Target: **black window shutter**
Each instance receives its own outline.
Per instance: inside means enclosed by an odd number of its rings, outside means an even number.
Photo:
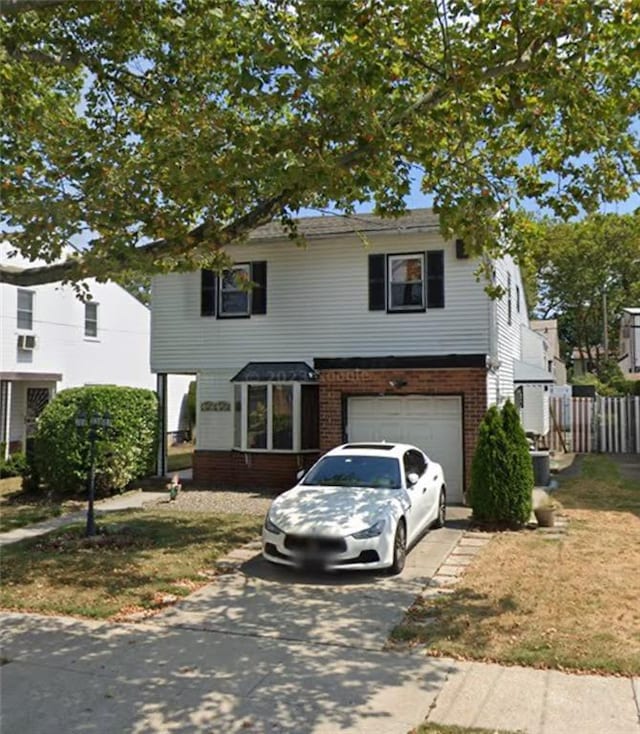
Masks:
[[[251,279],[254,284],[251,297],[251,314],[266,314],[267,302],[267,261],[256,261],[251,263]]]
[[[444,281],[444,251],[427,251],[426,255],[427,269],[427,309],[444,308],[445,304]]]
[[[467,259],[469,256],[466,251],[465,244],[463,239],[455,239],[456,253],[456,259]]]
[[[216,311],[217,274],[214,271],[203,269],[201,272],[201,316],[216,316]]]
[[[369,273],[369,310],[386,310],[386,258],[384,254],[378,254],[374,255],[369,255],[368,263]]]

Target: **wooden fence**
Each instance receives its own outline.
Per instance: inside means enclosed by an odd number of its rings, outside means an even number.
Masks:
[[[604,453],[640,453],[640,397],[636,396],[621,397],[571,398],[556,397],[549,400],[550,420],[549,448],[556,451],[571,451],[577,453],[599,452]]]

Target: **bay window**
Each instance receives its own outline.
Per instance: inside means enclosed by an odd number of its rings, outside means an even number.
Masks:
[[[245,451],[298,452],[317,450],[319,446],[319,432],[318,417],[319,401],[317,385],[285,382],[273,383],[235,383],[234,388],[234,431],[234,449]]]

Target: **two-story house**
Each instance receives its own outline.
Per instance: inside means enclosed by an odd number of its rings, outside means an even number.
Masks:
[[[235,263],[232,271],[219,276],[207,270],[158,276],[152,284],[151,368],[161,376],[175,372],[197,372],[198,443],[194,458],[194,479],[219,486],[230,485],[286,488],[292,485],[297,470],[312,463],[319,453],[343,442],[380,440],[412,442],[445,466],[450,502],[460,502],[468,484],[479,424],[488,406],[514,396],[514,386],[526,378],[520,372],[522,328],[529,325],[519,269],[510,257],[493,263],[494,281],[505,290],[501,300],[492,300],[485,291],[485,282],[476,278],[477,261],[467,257],[461,241],[445,241],[439,233],[437,216],[430,210],[416,210],[393,222],[370,215],[310,217],[298,222],[308,244],[303,248],[290,240],[276,222],[255,230],[246,243],[227,248]],[[253,290],[243,289],[243,281],[252,281]]]
[[[88,283],[92,300],[82,303],[71,287],[55,283],[27,288],[18,287],[4,283],[0,283],[0,440],[5,456],[24,447],[29,436],[34,432],[36,418],[55,392],[70,387],[95,384],[109,384],[156,389],[156,379],[149,367],[150,310],[116,283],[99,283],[92,279]],[[186,426],[185,396],[191,376],[172,376],[171,401],[168,406],[168,431],[176,431]],[[0,243],[0,263],[4,268],[21,270],[43,264],[10,255],[11,249],[7,243]]]
[[[619,354],[619,366],[627,380],[640,380],[640,307],[623,309],[620,327]]]

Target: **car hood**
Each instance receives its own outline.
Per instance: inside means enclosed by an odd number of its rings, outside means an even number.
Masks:
[[[405,489],[373,489],[346,487],[297,486],[274,499],[269,512],[270,520],[286,533],[310,535],[335,535],[346,536],[369,527],[383,517],[398,516],[409,502]]]

